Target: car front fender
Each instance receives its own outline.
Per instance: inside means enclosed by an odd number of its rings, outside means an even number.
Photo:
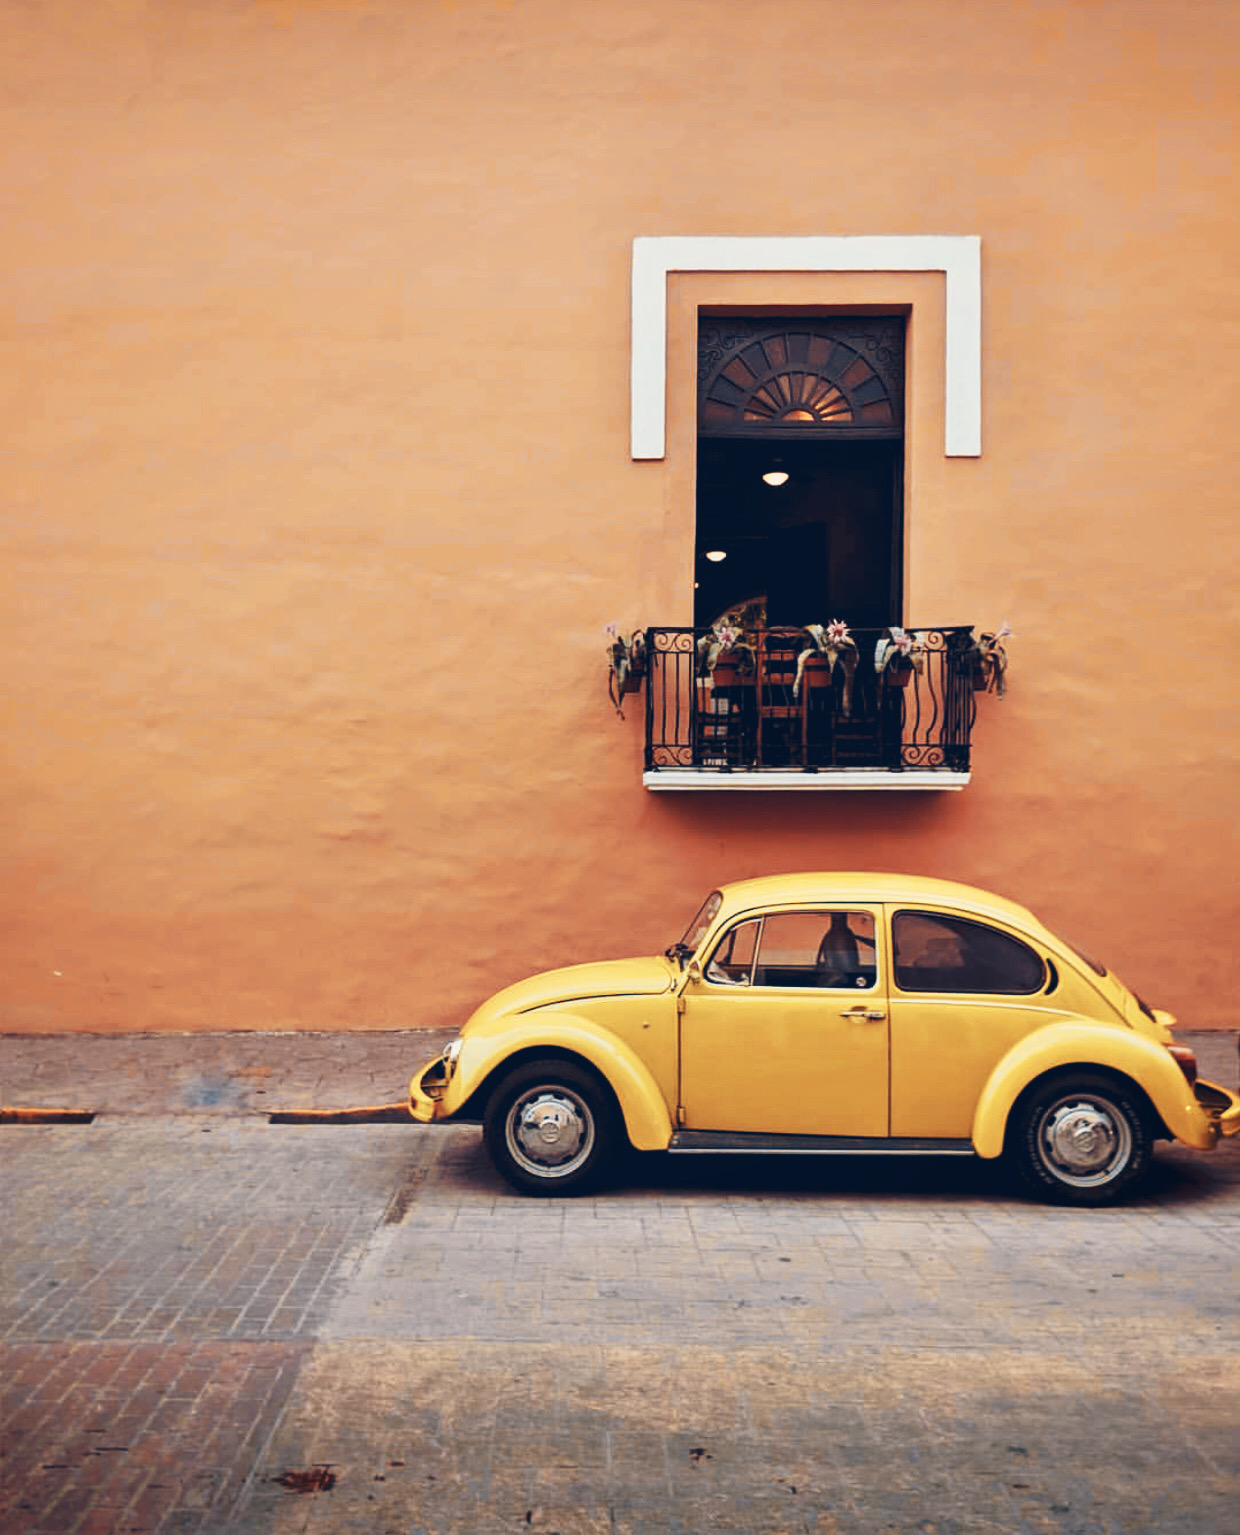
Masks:
[[[1174,1138],[1195,1149],[1210,1149],[1216,1142],[1218,1131],[1195,1097],[1194,1091],[1166,1046],[1128,1029],[1102,1027],[1083,1020],[1052,1023],[1020,1040],[997,1064],[977,1101],[971,1137],[978,1156],[995,1159],[1003,1152],[1009,1115],[1016,1101],[1030,1083],[1052,1071],[1073,1067],[1084,1073],[1099,1069],[1120,1073],[1141,1087]]]
[[[630,1143],[638,1150],[665,1150],[673,1133],[670,1110],[651,1072],[624,1040],[569,1012],[541,1012],[500,1020],[464,1037],[454,1073],[433,1113],[436,1122],[451,1118],[512,1057],[530,1058],[541,1050],[565,1052],[584,1060],[609,1083],[620,1106]]]

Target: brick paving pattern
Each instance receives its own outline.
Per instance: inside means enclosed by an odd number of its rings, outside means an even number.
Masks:
[[[813,1333],[816,1349],[868,1340],[885,1343],[898,1323],[912,1342],[970,1346],[979,1306],[1003,1300],[987,1317],[987,1338],[1013,1348],[1041,1347],[1048,1317],[1063,1336],[1095,1336],[1110,1324],[1102,1307],[1124,1292],[1119,1332],[1181,1310],[1187,1288],[1207,1325],[1201,1338],[1186,1328],[1182,1347],[1213,1346],[1215,1320],[1236,1321],[1240,1267],[1240,1144],[1231,1141],[1207,1156],[1162,1145],[1146,1195],[1116,1209],[1073,1211],[1024,1201],[1000,1171],[980,1163],[935,1159],[641,1158],[628,1185],[583,1201],[516,1201],[490,1167],[476,1130],[433,1130],[419,1202],[404,1222],[376,1232],[356,1277],[335,1305],[322,1335],[334,1340],[366,1336],[452,1338],[471,1332],[502,1342],[639,1343],[656,1334],[687,1341],[791,1342]]]
[[[0,1343],[0,1379],[4,1380],[0,1425],[4,1490],[0,1494],[0,1528],[5,1532],[72,1532],[76,1535],[119,1535],[123,1532],[218,1531],[240,1493],[249,1470],[273,1430],[308,1345],[295,1343],[75,1343]]]
[[[332,1492],[295,1503],[262,1475],[255,1480],[237,1535],[498,1535],[526,1530],[535,1535],[714,1535],[1139,1535],[1233,1535],[1240,1482],[1235,1436],[1234,1353],[1186,1376],[1172,1349],[1136,1348],[1133,1360],[1099,1349],[1019,1355],[983,1346],[958,1351],[890,1344],[817,1355],[808,1336],[805,1347],[733,1347],[724,1337],[711,1346],[496,1345],[462,1338],[429,1354],[423,1343],[320,1345],[302,1374],[266,1464],[331,1460],[340,1474]]]
[[[100,1535],[221,1530],[286,1400],[293,1378],[332,1302],[397,1191],[408,1187],[414,1127],[277,1128],[252,1120],[151,1119],[103,1121],[83,1127],[0,1126],[0,1187],[8,1237],[0,1256],[0,1446],[0,1532]]]
[[[81,1127],[0,1127],[0,1156],[20,1152],[38,1161],[37,1179],[3,1179],[8,1244],[0,1260],[0,1337],[8,1339],[292,1339],[311,1335],[326,1312],[333,1276],[355,1255],[380,1219],[416,1143],[415,1126],[362,1127],[358,1136],[343,1139],[340,1129],[296,1126],[274,1131],[261,1122],[226,1121],[203,1127],[190,1119],[101,1122]],[[83,1179],[82,1152],[89,1152],[89,1178]]]
[[[1240,1494],[1240,1144],[1203,1156],[1162,1146],[1148,1192],[1122,1209],[1082,1214],[1024,1202],[986,1165],[926,1160],[636,1158],[620,1186],[593,1199],[548,1203],[515,1198],[489,1167],[477,1129],[403,1125],[269,1126],[266,1108],[388,1101],[439,1041],[388,1036],[34,1042],[0,1036],[0,1100],[103,1106],[92,1126],[0,1126],[0,1535],[405,1535],[552,1532],[965,1535],[998,1530],[1033,1535],[1231,1535]],[[1196,1037],[1206,1075],[1235,1085],[1235,1036]]]
[[[535,1531],[697,1532],[952,1535],[998,1531],[1095,1535],[1231,1535],[1240,1492],[1240,1147],[1229,1145],[1208,1159],[1163,1147],[1148,1194],[1123,1208],[1084,1213],[1024,1202],[992,1171],[966,1162],[644,1158],[628,1185],[591,1199],[547,1203],[513,1198],[490,1170],[474,1130],[435,1131],[416,1203],[403,1221],[377,1229],[359,1269],[340,1295],[244,1504],[238,1530],[273,1535]],[[332,1492],[291,1504],[268,1478],[275,1467],[329,1462],[339,1471]]]

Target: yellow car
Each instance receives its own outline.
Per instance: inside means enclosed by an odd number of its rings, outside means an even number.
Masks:
[[[686,932],[664,955],[555,969],[509,987],[479,1007],[453,1042],[411,1081],[411,1113],[419,1122],[481,1121],[490,1156],[514,1188],[537,1195],[573,1195],[598,1184],[626,1146],[677,1153],[944,1153],[1008,1159],[1031,1190],[1076,1205],[1101,1205],[1135,1189],[1150,1164],[1153,1141],[1165,1137],[1202,1150],[1240,1130],[1240,1097],[1197,1078],[1194,1053],[1172,1041],[1173,1016],[1147,1007],[1111,973],[1054,935],[1020,905],[978,889],[928,878],[856,874],[797,874],[736,882],[711,893]]]

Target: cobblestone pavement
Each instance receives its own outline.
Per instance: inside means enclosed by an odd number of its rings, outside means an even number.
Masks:
[[[0,1126],[0,1192],[8,1239],[0,1253],[0,1525],[2,1535],[226,1535],[420,1535],[424,1532],[810,1532],[954,1535],[984,1531],[1232,1535],[1240,1517],[1240,1145],[1201,1155],[1162,1146],[1146,1195],[1121,1209],[1079,1214],[1025,1202],[984,1164],[923,1159],[637,1159],[620,1187],[586,1200],[517,1199],[492,1173],[475,1130],[402,1125],[282,1126],[217,1105],[163,1117],[152,1111],[183,1078],[143,1087],[144,1117],[103,1116],[86,1126]],[[1221,1038],[1215,1078],[1235,1083],[1235,1038]]]

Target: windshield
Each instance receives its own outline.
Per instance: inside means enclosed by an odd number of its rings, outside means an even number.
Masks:
[[[705,901],[680,941],[665,951],[668,956],[683,959],[691,955],[696,951],[722,904],[722,894],[715,890]]]

